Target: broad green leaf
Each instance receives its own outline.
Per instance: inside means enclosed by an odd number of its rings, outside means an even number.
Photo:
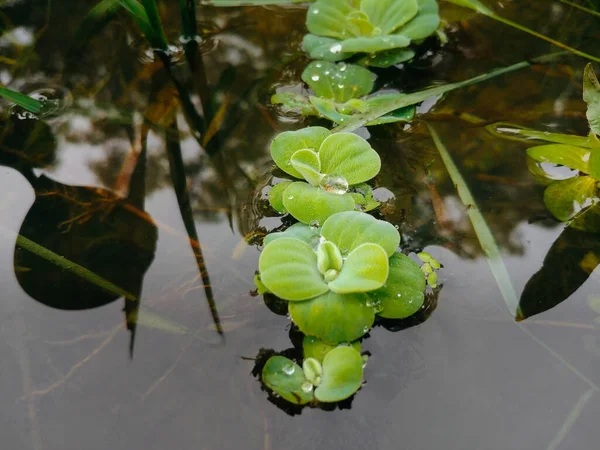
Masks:
[[[276,232],[268,234],[264,239],[263,244],[266,245],[275,240],[285,237],[298,239],[303,241],[308,244],[314,249],[319,242],[320,238],[320,228],[316,226],[315,227],[302,223],[295,223],[282,232]]]
[[[292,216],[301,222],[308,224],[315,221],[319,223],[324,223],[327,218],[339,212],[353,210],[355,205],[354,200],[350,194],[338,195],[310,185],[304,182],[294,182],[285,190],[283,199],[285,207]]]
[[[303,149],[311,149],[317,152],[325,138],[332,133],[324,127],[309,127],[294,131],[289,131],[278,134],[273,141],[270,149],[272,157],[277,166],[285,172],[297,178],[303,178],[301,173],[296,170],[292,165],[291,160],[292,155],[297,151]]]
[[[408,37],[400,35],[390,34],[392,35],[387,35],[371,37],[362,37],[350,38],[339,42],[339,49],[335,46],[335,50],[341,53],[374,53],[399,48],[408,47],[412,41]]]
[[[368,296],[364,294],[348,294],[342,295],[332,292],[328,292],[313,299],[301,302],[293,302],[289,304],[289,311],[293,321],[305,335],[315,336],[325,343],[335,345],[344,342],[353,342],[368,332],[374,321],[375,315],[373,308],[367,306]]]
[[[297,239],[285,237],[273,241],[266,245],[259,259],[259,269],[262,283],[274,294],[282,299],[290,301],[299,301],[313,298],[328,291],[329,289],[317,267],[317,255],[309,244]]]
[[[42,103],[34,98],[21,94],[17,92],[4,87],[0,86],[0,96],[32,113],[36,114],[41,112],[42,108]]]
[[[338,346],[336,345],[330,345],[323,342],[319,339],[315,337],[311,336],[305,336],[303,339],[303,354],[304,358],[313,358],[317,360],[322,363],[325,356],[332,350]],[[357,341],[350,344],[353,348],[360,353],[362,351],[360,342]]]
[[[600,147],[596,147],[591,149],[589,157],[589,174],[597,180],[600,180]]]
[[[269,202],[272,208],[276,211],[281,214],[286,214],[287,211],[283,203],[283,193],[292,182],[282,182],[273,186],[270,190],[268,196]]]
[[[530,143],[533,140],[538,140],[555,143],[587,148],[598,147],[600,144],[593,134],[585,137],[581,136],[564,134],[547,132],[521,128],[519,126],[508,123],[494,123],[494,124],[486,126],[486,130],[492,134],[506,139]]]
[[[314,61],[307,66],[302,75],[303,81],[307,83],[315,93],[317,97],[331,99],[339,103],[343,103],[349,100],[363,97],[369,94],[373,88],[373,74],[368,70],[363,67],[352,64],[342,63],[337,64],[327,61]]]
[[[359,246],[352,251],[345,260],[339,276],[329,283],[329,289],[339,294],[346,294],[372,291],[378,289],[383,286],[388,277],[389,271],[388,256],[385,250],[381,246],[371,243],[366,243]]]
[[[346,59],[352,56],[352,53],[342,53],[340,41],[336,39],[321,36],[317,36],[313,34],[308,34],[304,36],[302,45],[305,51],[308,52],[311,58],[315,59],[331,61],[338,61]]]
[[[323,376],[320,384],[315,390],[314,395],[320,402],[337,402],[345,399],[353,395],[361,387],[363,376],[363,361],[361,355],[354,348],[345,346],[340,346],[328,353],[323,360]]]
[[[577,176],[564,180],[556,181],[547,187],[544,193],[544,202],[549,211],[560,221],[567,221],[571,219],[585,207],[591,203],[592,199],[596,199],[597,189],[597,181],[591,177],[587,176]]]
[[[583,148],[569,145],[559,144],[551,144],[538,146],[527,149],[527,154],[536,161],[562,165],[585,173],[589,173],[589,166],[590,150]]]
[[[373,150],[367,141],[356,134],[350,133],[337,133],[330,136],[323,141],[319,154],[321,162],[321,173],[336,175],[344,177],[350,186],[370,180],[379,173],[381,166],[381,161],[377,152]]]
[[[591,131],[596,135],[600,135],[600,83],[596,75],[592,64],[588,63],[584,71],[583,86],[583,98],[587,105],[587,110],[586,114]]]
[[[389,258],[390,269],[388,278],[384,287],[368,294],[374,301],[380,317],[392,319],[404,319],[416,313],[422,306],[424,302],[424,293],[426,285],[426,280],[418,264],[411,260],[409,257],[399,253],[396,253]]]
[[[343,255],[347,255],[362,244],[369,243],[377,244],[383,248],[388,256],[393,255],[400,243],[400,235],[397,229],[389,223],[381,220],[376,219],[368,214],[354,211],[348,211],[339,213],[332,216],[324,223],[321,231],[323,237],[337,245]]]
[[[320,36],[342,39],[347,38],[353,34],[346,17],[356,10],[350,4],[349,0],[323,0],[317,2],[310,6],[307,14],[306,25],[310,33]]]
[[[287,401],[295,404],[302,405],[313,401],[313,385],[307,380],[301,367],[289,359],[285,357],[277,355],[270,358],[265,365],[262,372],[262,380],[264,384]]]
[[[380,29],[382,34],[389,34],[396,30],[400,27],[404,25],[416,16],[419,9],[418,4],[416,0],[362,0],[360,7],[362,12],[366,13],[371,23]]]
[[[405,62],[411,59],[415,56],[415,52],[408,48],[399,48],[397,49],[389,50],[366,56],[359,61],[371,67],[386,68]]]
[[[304,179],[314,186],[319,186],[321,180],[323,176],[320,172],[320,162],[319,157],[315,151],[307,149],[302,149],[295,152],[290,159],[292,165],[295,170],[301,174]]]
[[[309,380],[314,386],[318,386],[321,382],[323,374],[323,369],[321,365],[321,362],[313,358],[305,358],[302,366],[304,374],[307,380]]]
[[[433,34],[438,28],[440,23],[439,10],[438,5],[436,0],[418,0],[419,6],[419,11],[416,17],[407,24],[395,31],[396,34],[400,34],[409,38],[414,41],[423,39]]]
[[[324,274],[330,270],[334,270],[339,272],[342,268],[343,261],[342,256],[338,248],[332,243],[328,241],[323,241],[325,242],[320,243],[317,250],[318,267],[321,274]]]

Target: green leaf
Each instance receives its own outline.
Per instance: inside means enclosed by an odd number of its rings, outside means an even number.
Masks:
[[[388,256],[393,255],[400,243],[400,236],[397,229],[389,223],[381,220],[376,219],[368,214],[354,211],[337,213],[330,217],[323,225],[321,232],[323,237],[337,245],[343,255],[347,255],[362,244],[369,243],[377,244],[383,248]]]
[[[360,389],[363,377],[363,361],[360,353],[351,347],[344,346],[340,346],[328,353],[323,360],[323,376],[320,384],[315,390],[314,395],[320,402],[337,402],[345,399],[351,396]]]
[[[336,39],[321,36],[317,36],[313,34],[308,34],[304,36],[302,45],[305,51],[308,52],[311,58],[315,59],[331,61],[338,61],[346,59],[352,56],[352,53],[342,53],[341,48],[340,41]]]
[[[368,332],[374,321],[375,315],[373,308],[367,306],[368,296],[364,294],[347,294],[343,295],[332,292],[328,292],[313,299],[301,302],[293,302],[289,304],[289,311],[293,321],[305,335],[315,336],[325,343],[335,345],[344,342],[353,342]]]
[[[337,133],[330,136],[324,140],[319,151],[319,157],[321,161],[321,172],[327,174],[333,174],[344,177],[350,186],[370,180],[379,173],[381,166],[381,161],[377,152],[373,150],[367,141],[359,136],[351,133]]]
[[[348,100],[360,98],[367,95],[372,91],[374,82],[372,73],[363,67],[352,64],[342,63],[337,64],[327,61],[314,61],[307,66],[302,75],[303,82],[306,82],[315,93],[317,97],[331,99],[339,103],[347,102]]]
[[[292,165],[295,170],[301,174],[304,179],[314,186],[319,186],[321,180],[323,176],[320,172],[321,163],[320,162],[319,157],[315,151],[307,149],[302,149],[295,152],[290,159]]]
[[[543,141],[580,147],[590,148],[599,146],[598,140],[591,136],[580,136],[540,131],[522,128],[516,125],[501,122],[492,124],[485,127],[487,131],[496,136],[506,139],[530,143],[535,139]]]
[[[155,30],[144,6],[136,0],[120,0],[121,5],[128,11],[146,38],[152,46],[165,50],[168,46],[166,39],[163,41],[160,31]]]
[[[329,283],[329,289],[339,294],[346,294],[372,291],[378,289],[383,286],[388,277],[389,271],[388,256],[385,250],[381,246],[371,243],[366,243],[359,246],[350,252],[344,263],[339,276]]]
[[[437,0],[418,0],[419,6],[419,11],[417,16],[407,24],[394,32],[409,37],[412,41],[421,40],[433,34],[439,26],[440,22],[439,11]]]
[[[408,47],[412,41],[408,37],[401,35],[389,35],[370,37],[362,37],[350,38],[339,42],[339,47],[334,47],[341,53],[374,53],[399,48]]]
[[[317,255],[310,245],[297,239],[285,237],[273,241],[266,245],[259,259],[259,269],[262,283],[274,294],[282,299],[290,301],[299,301],[309,299],[325,293],[329,289],[317,267]]]
[[[559,144],[548,144],[534,147],[527,149],[527,154],[536,161],[562,165],[585,173],[589,173],[589,166],[590,150],[583,148],[569,145]]]
[[[270,149],[272,157],[277,166],[285,172],[297,178],[303,178],[301,173],[296,170],[292,165],[291,160],[292,155],[297,151],[303,149],[311,149],[317,152],[322,143],[332,132],[322,127],[309,127],[294,131],[289,131],[278,134],[273,141]]]
[[[589,165],[589,174],[597,180],[600,180],[600,147],[596,147],[591,150],[588,163]]]
[[[305,336],[303,339],[303,352],[304,358],[313,358],[322,363],[324,358],[329,352],[337,347],[337,345],[330,345],[323,342],[319,339],[315,337],[311,336]],[[353,348],[360,353],[362,351],[360,342],[356,341],[350,344]]]
[[[366,13],[371,23],[380,29],[382,34],[389,34],[408,22],[416,16],[419,10],[418,4],[416,0],[362,0],[360,7],[362,12]]]
[[[31,97],[21,94],[17,92],[4,87],[0,87],[0,96],[32,113],[36,114],[41,112],[42,108],[41,102]]]
[[[585,207],[591,203],[592,199],[596,198],[597,188],[597,181],[591,177],[587,176],[577,176],[564,180],[556,181],[547,187],[544,193],[544,202],[549,211],[560,221],[567,221],[571,219]]]
[[[318,267],[321,274],[325,274],[328,270],[334,270],[339,272],[342,268],[343,262],[342,256],[338,248],[332,243],[328,241],[323,241],[325,242],[320,243],[317,250]]]
[[[310,6],[307,14],[306,25],[310,33],[320,36],[343,39],[351,35],[352,31],[346,17],[356,10],[350,4],[348,0],[323,0],[317,2]]]
[[[333,100],[325,98],[311,96],[309,99],[311,104],[312,104],[320,115],[336,123],[341,124],[351,118],[351,115],[345,114],[339,112],[336,105]]]
[[[287,111],[296,111],[306,116],[311,115],[315,115],[318,113],[310,103],[307,98],[299,94],[291,92],[281,92],[283,93],[274,94],[271,98],[271,103],[276,105],[278,104],[282,106],[282,110]]]
[[[287,358],[278,355],[270,358],[265,365],[262,372],[262,379],[264,384],[287,401],[295,404],[302,405],[313,401],[313,393],[312,384],[306,379],[302,368]]]
[[[323,374],[323,369],[321,365],[320,361],[313,358],[305,358],[302,366],[306,379],[310,381],[314,386],[318,386],[321,382]]]
[[[283,232],[276,232],[268,234],[264,239],[263,244],[266,245],[275,240],[285,237],[298,239],[308,244],[314,249],[319,242],[320,238],[320,228],[307,225],[303,223],[295,223]]]
[[[286,214],[287,210],[283,203],[283,193],[292,182],[282,182],[273,186],[270,190],[268,196],[269,202],[272,208],[276,211],[281,214]]]
[[[366,124],[368,126],[370,126],[388,123],[401,122],[412,122],[416,113],[416,106],[408,106],[394,111]],[[376,108],[381,104],[388,101],[395,96],[401,95],[399,94],[385,94],[383,95],[377,95],[366,100],[367,105],[371,108]]]
[[[384,318],[395,319],[404,319],[416,313],[422,306],[424,302],[424,292],[426,285],[425,278],[418,264],[411,260],[409,257],[399,253],[396,253],[389,258],[390,271],[389,276],[384,287],[368,294],[374,301],[376,305],[376,310],[379,310],[378,315]]]
[[[373,55],[369,55],[360,60],[360,62],[371,67],[386,68],[405,62],[411,59],[415,56],[415,52],[413,50],[406,48],[400,48],[396,49],[380,52]]]
[[[285,190],[283,199],[284,204],[288,211],[293,217],[302,222],[308,224],[314,221],[318,222],[319,224],[324,223],[327,218],[339,212],[353,210],[355,205],[354,200],[350,194],[338,195],[310,185],[304,182],[294,182]]]
[[[583,98],[587,105],[587,110],[586,114],[591,131],[596,135],[600,135],[600,85],[592,64],[588,63],[585,67],[583,81]]]

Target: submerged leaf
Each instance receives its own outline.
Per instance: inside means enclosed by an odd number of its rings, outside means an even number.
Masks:
[[[322,402],[337,402],[346,399],[358,391],[362,383],[363,375],[363,360],[359,352],[352,347],[344,346],[339,346],[328,353],[323,360],[323,376],[320,384],[315,390],[314,394],[317,399]]]
[[[313,393],[312,384],[307,380],[301,367],[287,358],[282,356],[277,355],[269,358],[262,371],[262,380],[265,385],[286,400],[292,403],[300,405],[306,404],[313,400]],[[306,383],[310,383],[310,387],[307,387]]]

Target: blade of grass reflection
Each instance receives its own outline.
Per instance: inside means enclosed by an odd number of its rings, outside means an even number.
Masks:
[[[171,177],[182,218],[191,243],[193,241],[199,244],[197,246],[191,245],[205,293],[210,311],[217,331],[222,337],[224,335],[214,298],[209,274],[204,259],[197,232],[192,210],[187,183],[184,164],[181,149],[179,131],[176,121],[174,119],[169,130],[165,135]]]
[[[578,400],[558,432],[554,439],[547,448],[547,450],[557,450],[583,411],[586,405],[593,396],[596,391],[592,388],[584,393]]]
[[[514,316],[517,310],[519,301],[504,262],[499,248],[492,233],[476,203],[469,189],[467,184],[435,129],[431,125],[426,123],[436,147],[438,150],[461,201],[467,209],[467,213],[483,251],[491,271],[497,283],[503,298],[510,313]]]
[[[580,10],[592,15],[594,15],[600,17],[600,13],[592,9],[588,8],[584,6],[568,0],[559,0],[560,2]]]

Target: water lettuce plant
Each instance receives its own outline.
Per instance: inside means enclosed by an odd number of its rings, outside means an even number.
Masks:
[[[370,71],[361,66],[344,62],[337,63],[326,61],[314,61],[307,66],[302,75],[302,79],[311,89],[315,95],[307,97],[300,94],[289,92],[278,93],[272,96],[271,100],[272,104],[280,104],[287,111],[293,111],[306,116],[322,116],[340,125],[357,114],[363,113],[400,94],[388,94],[367,96],[373,90],[374,76]],[[413,119],[416,107],[412,105],[382,116],[366,124],[370,126],[401,121],[409,122]]]
[[[356,205],[366,201],[364,196],[357,192],[349,193],[350,188],[358,186],[371,179],[379,173],[381,165],[380,157],[371,147],[368,142],[359,136],[351,133],[332,133],[324,127],[310,127],[299,130],[280,133],[271,144],[271,154],[276,165],[290,176],[304,181],[289,181],[278,184],[270,191],[269,200],[274,209],[282,214],[288,212],[296,219],[307,224],[314,222],[322,223],[329,217],[338,212],[354,210]]]
[[[412,59],[415,54],[409,45],[424,39],[435,32],[440,23],[437,0],[318,0],[309,8],[306,22],[309,33],[304,37],[303,46],[313,59],[336,61],[347,59],[356,54],[364,55],[363,64],[379,67],[388,67]]]

